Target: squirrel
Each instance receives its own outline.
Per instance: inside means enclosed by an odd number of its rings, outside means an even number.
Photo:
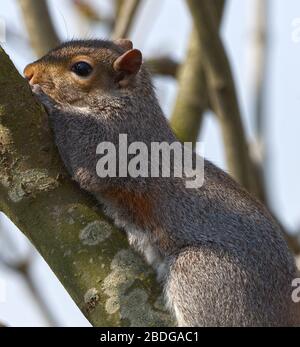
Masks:
[[[130,244],[147,259],[156,271],[163,288],[167,306],[180,327],[219,326],[300,326],[300,306],[292,301],[292,281],[298,276],[295,262],[282,235],[281,229],[266,208],[228,175],[208,160],[204,160],[204,184],[199,188],[187,189],[183,178],[99,177],[96,172],[98,143],[107,141],[118,146],[119,134],[127,134],[129,143],[140,141],[149,146],[153,142],[173,143],[177,140],[160,107],[151,80],[151,76],[143,62],[142,52],[134,48],[130,40],[120,39],[115,41],[95,40],[76,40],[64,43],[41,58],[25,67],[24,74],[34,93],[46,108],[59,152],[70,175],[82,188],[95,196],[103,205],[106,214],[114,220],[115,224],[125,230]]]

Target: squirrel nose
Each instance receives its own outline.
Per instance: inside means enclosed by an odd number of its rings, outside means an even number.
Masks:
[[[26,66],[23,73],[24,73],[25,78],[26,78],[31,86],[37,83],[36,81],[35,74],[35,70],[34,66],[31,65],[33,64],[30,64]]]

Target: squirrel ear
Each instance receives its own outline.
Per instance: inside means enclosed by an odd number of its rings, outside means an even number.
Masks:
[[[127,51],[128,51],[133,49],[133,45],[132,41],[131,41],[128,39],[118,39],[113,41],[114,43],[115,44],[120,47]]]
[[[113,65],[115,71],[122,72],[132,75],[137,74],[139,71],[141,67],[142,63],[142,54],[139,50],[135,49],[131,49],[118,58],[116,60]]]

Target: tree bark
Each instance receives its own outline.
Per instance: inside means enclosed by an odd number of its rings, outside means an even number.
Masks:
[[[87,318],[95,326],[167,326],[172,322],[162,303],[161,289],[156,282],[153,271],[145,264],[141,258],[130,249],[124,234],[118,230],[102,215],[96,202],[88,195],[79,189],[75,183],[68,177],[57,152],[47,121],[47,116],[41,106],[33,97],[27,82],[20,76],[4,51],[0,47],[0,208],[11,220],[33,243]]]

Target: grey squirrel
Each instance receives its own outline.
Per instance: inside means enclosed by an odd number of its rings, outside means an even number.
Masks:
[[[177,140],[164,116],[155,95],[150,76],[143,64],[141,51],[133,48],[132,41],[123,39],[114,41],[92,40],[66,42],[24,69],[24,73],[37,97],[46,107],[59,151],[68,171],[81,187],[91,193],[102,203],[107,214],[127,232],[130,244],[145,256],[146,260],[154,267],[163,286],[167,304],[180,326],[300,326],[300,305],[292,302],[292,280],[297,277],[295,262],[281,234],[280,228],[262,204],[256,200],[224,172],[205,159],[204,185],[197,189],[187,189],[182,178],[100,178],[96,172],[97,159],[96,150],[99,142],[108,141],[118,146],[119,134],[128,134],[128,142],[141,141],[148,145],[152,142],[163,142],[172,143]]]

